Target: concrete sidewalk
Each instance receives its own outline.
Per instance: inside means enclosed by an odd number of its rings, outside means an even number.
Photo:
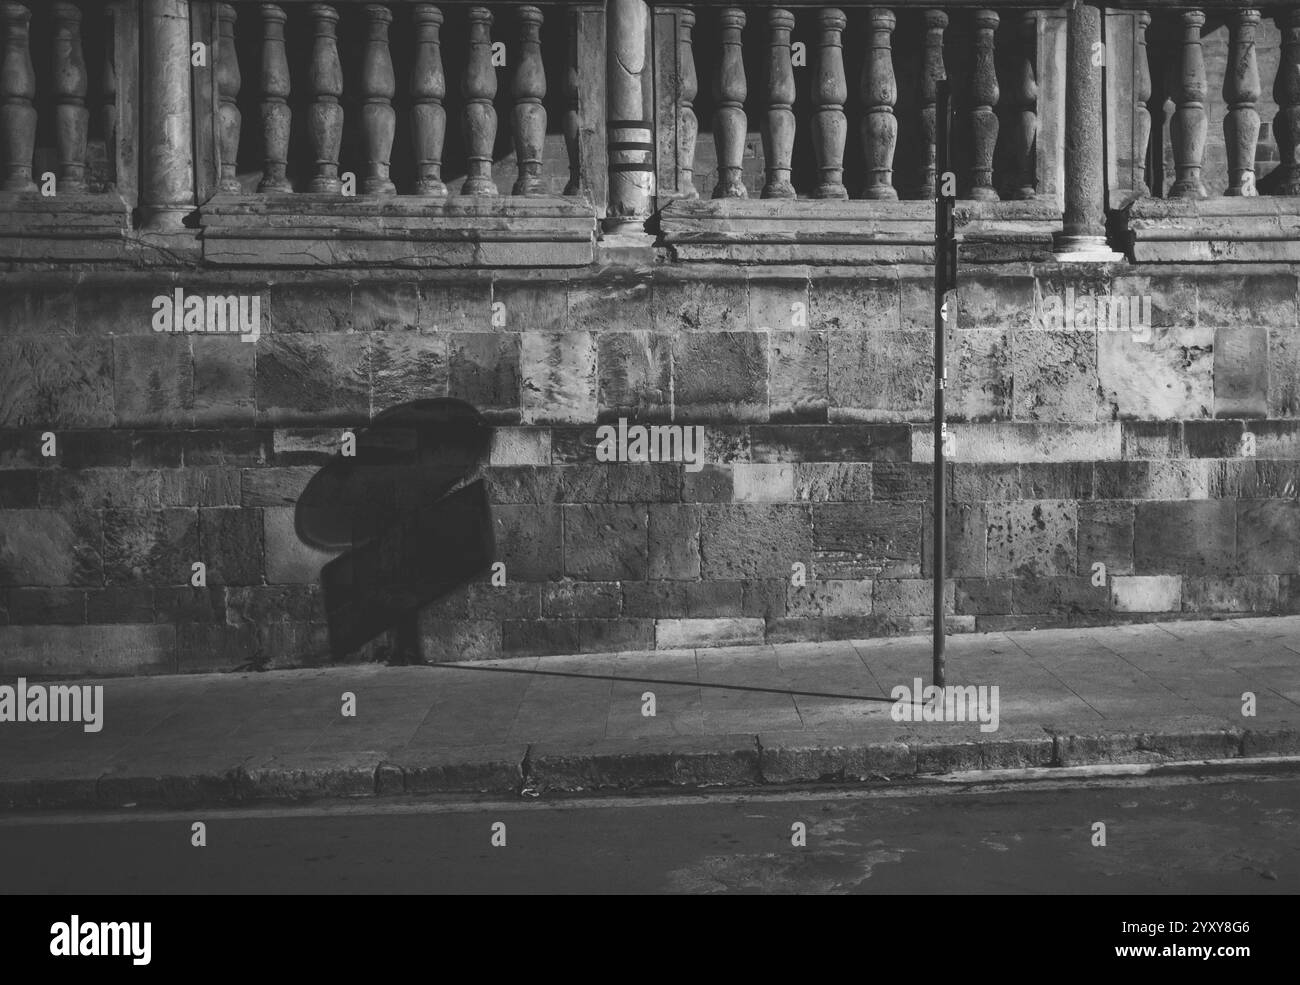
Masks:
[[[894,685],[929,678],[930,640],[917,638],[509,660],[470,666],[675,680],[678,684],[492,672],[456,667],[351,666],[318,670],[103,680],[103,731],[87,734],[80,724],[0,723],[0,805],[17,808],[213,805],[267,799],[443,793],[539,794],[584,790],[859,781],[969,770],[1127,762],[1167,762],[1300,754],[1300,616],[957,636],[949,639],[949,684],[999,685],[999,729],[982,733],[977,723],[894,723],[889,703],[710,688],[705,683],[888,697]],[[341,715],[343,692],[356,695],[356,717]],[[1256,694],[1256,716],[1243,716],[1243,691]],[[654,692],[656,716],[642,715],[645,691]]]

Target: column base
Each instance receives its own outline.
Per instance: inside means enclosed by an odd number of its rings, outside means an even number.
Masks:
[[[1121,262],[1126,259],[1124,255],[1111,250],[1104,236],[1057,233],[1053,238],[1053,259],[1059,262],[1089,262],[1094,263]]]

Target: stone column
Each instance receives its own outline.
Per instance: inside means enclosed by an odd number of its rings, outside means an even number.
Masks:
[[[647,56],[650,19],[645,0],[609,0],[606,11],[607,87],[607,120],[609,167],[608,214],[603,227],[609,232],[641,232],[652,208],[654,167],[653,158],[654,137],[648,110],[649,65]]]
[[[1064,159],[1065,176],[1063,230],[1055,236],[1055,252],[1060,260],[1106,262],[1123,259],[1121,255],[1110,250],[1106,242],[1104,213],[1105,193],[1103,130],[1102,67],[1094,64],[1094,53],[1101,41],[1101,14],[1097,7],[1081,2],[1069,11],[1067,29]]]
[[[185,0],[144,0],[142,14],[141,89],[141,198],[142,230],[151,233],[184,233],[183,220],[196,208],[193,150],[193,105],[191,83],[191,35],[190,4]]]

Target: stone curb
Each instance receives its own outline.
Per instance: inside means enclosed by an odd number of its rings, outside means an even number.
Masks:
[[[1173,763],[1300,755],[1300,730],[1288,726],[1269,730],[1211,729],[1076,734],[1045,729],[1042,737],[964,741],[867,741],[852,735],[680,737],[669,741],[576,746],[543,743],[527,747],[519,759],[510,747],[487,747],[477,759],[463,752],[455,756],[432,750],[426,760],[406,756],[398,763],[375,756],[339,755],[338,762],[200,771],[190,775],[125,775],[0,780],[0,809],[15,810],[226,807],[259,803],[289,803],[328,798],[354,799],[445,794],[507,796],[599,792],[707,789],[885,781],[969,771],[1114,764]]]

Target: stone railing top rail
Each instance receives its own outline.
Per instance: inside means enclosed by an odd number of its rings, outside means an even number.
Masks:
[[[741,0],[692,0],[688,3],[674,3],[667,0],[651,0],[651,6],[665,8],[671,7],[710,8],[734,7],[743,9],[794,8],[820,8],[853,9],[865,7],[885,7],[891,9],[944,9],[965,8],[998,10],[1007,8],[1068,11],[1075,4],[1071,2],[1046,2],[1039,0],[943,0],[887,0],[875,3],[829,3],[824,0],[768,0],[758,3]],[[1277,10],[1300,7],[1300,0],[1286,0],[1264,4],[1247,0],[1212,0],[1206,3],[1195,0],[1108,0],[1101,2],[1089,1],[1090,5],[1105,9],[1162,10],[1188,9],[1221,11],[1228,10],[1262,10],[1266,16]]]

